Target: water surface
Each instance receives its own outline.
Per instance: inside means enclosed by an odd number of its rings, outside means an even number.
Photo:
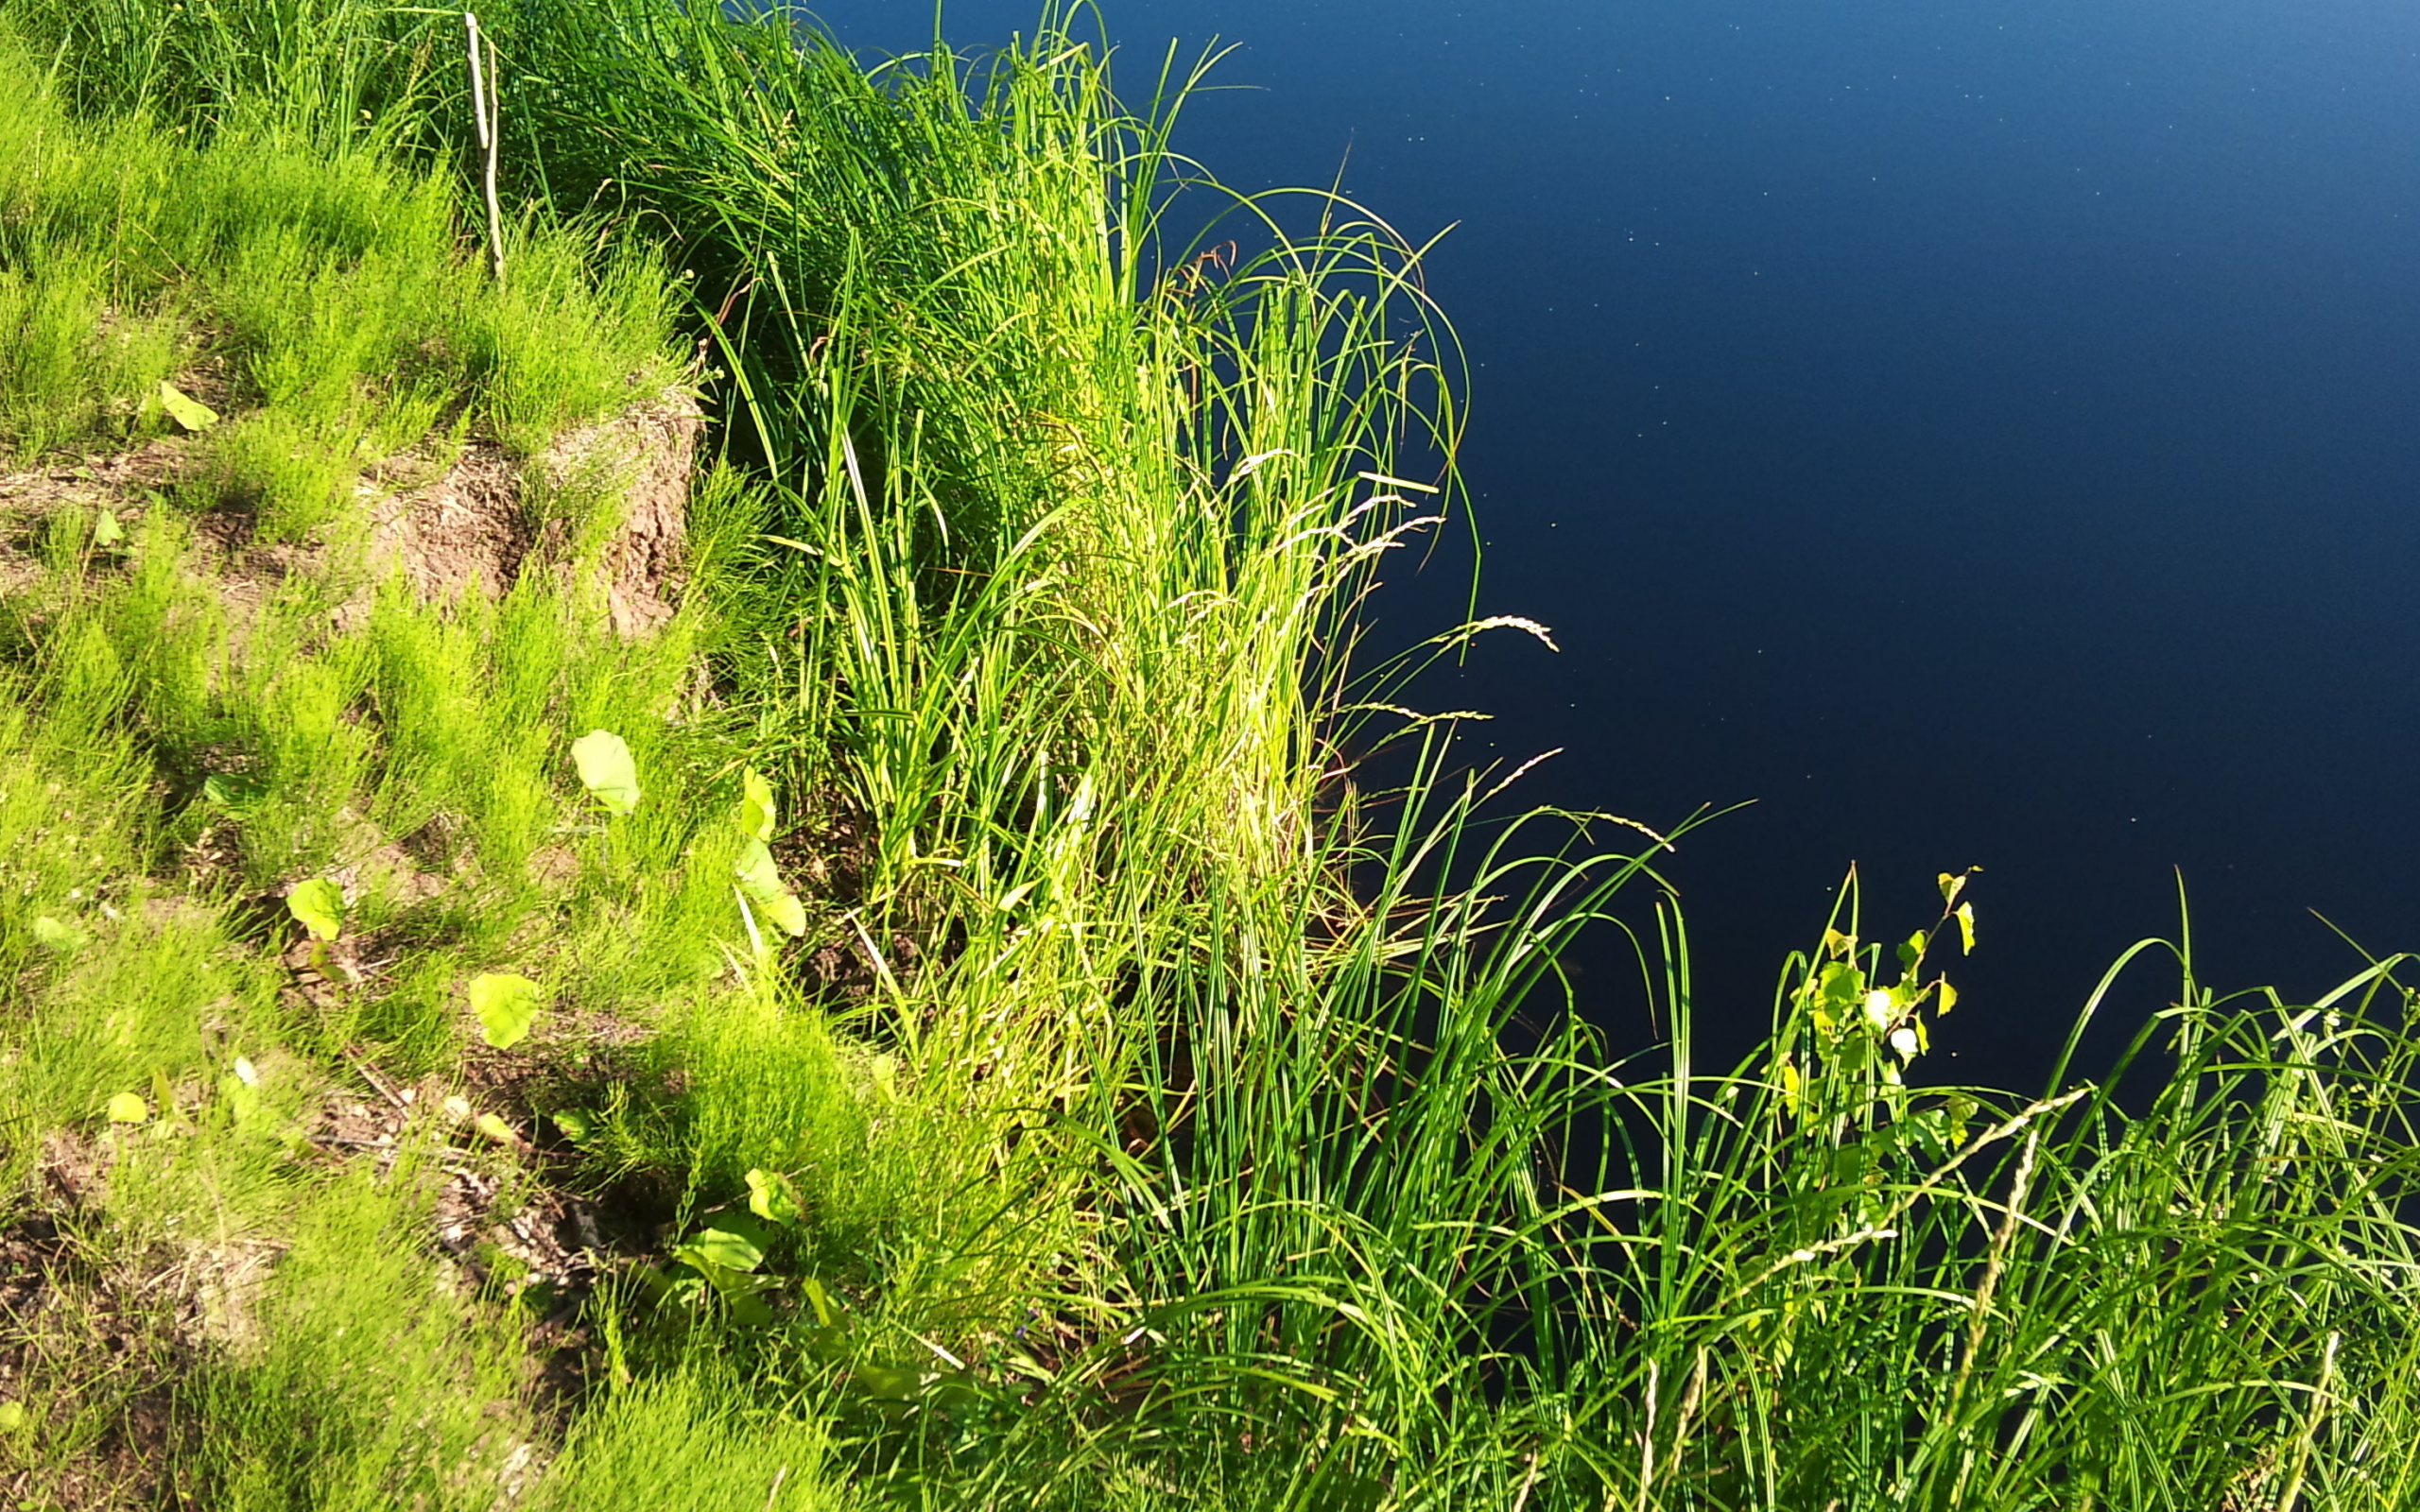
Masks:
[[[1334,179],[1416,239],[1452,224],[1430,275],[1476,365],[1466,466],[1487,541],[1482,609],[1550,622],[1562,654],[1507,636],[1426,698],[1499,713],[1476,738],[1512,760],[1562,747],[1526,784],[1530,798],[1671,823],[1703,805],[1755,801],[1688,840],[1668,868],[1689,908],[1703,1012],[1733,1026],[1761,1022],[1781,954],[1816,934],[1845,866],[1861,864],[1873,925],[1900,933],[1921,921],[1934,873],[1979,863],[1983,940],[1943,1048],[1981,1077],[2031,1074],[2111,957],[2138,936],[2173,933],[2181,868],[2205,980],[2311,994],[2360,965],[2311,909],[2379,950],[2420,946],[2420,9],[2401,0],[1800,4],[1542,0],[1112,0],[1106,18],[1131,89],[1145,88],[1168,38],[1236,44],[1187,117],[1178,145],[1241,187]],[[862,0],[822,13],[851,46],[908,51],[930,33],[929,6]],[[1444,570],[1387,595],[1389,629],[1432,628],[1460,606]],[[956,0],[944,29],[961,46],[1031,28],[1031,5]],[[1636,1012],[1603,951],[1581,958],[1609,1022]],[[2123,1000],[2134,1018],[2174,990],[2153,972]]]

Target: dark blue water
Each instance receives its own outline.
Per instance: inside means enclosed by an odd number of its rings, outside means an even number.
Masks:
[[[1238,44],[1188,113],[1178,144],[1240,187],[1333,179],[1417,239],[1452,223],[1430,277],[1477,365],[1465,466],[1487,540],[1482,609],[1550,622],[1562,654],[1507,636],[1425,700],[1496,711],[1477,739],[1511,759],[1562,747],[1527,796],[1671,824],[1703,805],[1756,800],[1688,839],[1667,868],[1689,909],[1703,1015],[1760,1024],[1782,953],[1817,934],[1844,867],[1861,864],[1874,932],[1902,933],[1928,918],[1933,874],[1979,863],[1983,937],[1944,1046],[1981,1077],[2031,1074],[2111,957],[2137,936],[2175,933],[2181,868],[2204,981],[2313,994],[2360,965],[2311,909],[2381,952],[2420,938],[2420,7],[2404,0],[2031,0],[2026,4],[1359,0],[1113,0],[1105,18],[1132,90],[1146,89],[1168,38]],[[850,45],[907,51],[930,33],[928,5],[863,0],[823,13]],[[1032,5],[955,0],[944,30],[964,46],[1031,27]],[[1442,570],[1386,597],[1390,629],[1431,628],[1460,606]],[[1609,958],[1582,957],[1609,1020],[1636,1012]],[[2132,1021],[2175,990],[2154,971],[2120,1000]]]

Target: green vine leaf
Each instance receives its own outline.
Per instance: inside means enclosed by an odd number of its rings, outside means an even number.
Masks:
[[[544,1001],[542,988],[530,979],[512,973],[484,973],[469,983],[468,995],[471,1006],[480,1022],[485,1041],[494,1049],[509,1049],[526,1037]]]
[[[333,944],[339,936],[345,909],[341,889],[327,878],[313,878],[294,885],[286,898],[289,913],[316,939]]]
[[[619,817],[632,813],[643,795],[631,753],[622,736],[597,729],[573,743],[571,750],[579,778],[586,790],[610,813]]]
[[[750,1193],[750,1208],[757,1216],[771,1222],[793,1226],[803,1217],[803,1206],[797,1189],[789,1177],[778,1172],[752,1168],[745,1177]]]
[[[803,903],[783,883],[776,865],[764,839],[752,837],[747,841],[734,868],[741,889],[766,918],[794,938],[805,934],[807,919]]]
[[[773,794],[769,781],[759,773],[752,769],[744,773],[741,817],[743,830],[752,838],[760,842],[769,842],[774,836],[777,814]]]
[[[180,427],[189,433],[199,433],[216,424],[220,417],[213,408],[192,397],[168,381],[163,379],[159,386],[159,397],[164,409]]]
[[[79,949],[87,942],[85,933],[73,924],[45,915],[36,917],[31,922],[31,933],[38,943],[51,950],[71,953]]]

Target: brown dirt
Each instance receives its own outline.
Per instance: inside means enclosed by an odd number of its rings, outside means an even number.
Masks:
[[[39,526],[49,515],[64,507],[112,508],[130,530],[161,489],[171,487],[184,465],[189,443],[181,438],[162,438],[128,452],[76,460],[56,457],[41,467],[15,472],[0,471],[0,599],[15,594],[40,576],[36,538]]]
[[[398,572],[425,602],[452,596],[473,587],[493,600],[534,568],[568,574],[562,523],[540,519],[537,492],[601,487],[621,497],[621,520],[604,545],[596,579],[599,608],[616,633],[630,638],[652,633],[671,618],[679,605],[689,480],[703,417],[694,399],[676,387],[663,391],[604,421],[570,431],[534,458],[517,459],[491,441],[473,441],[441,457],[416,453],[389,459],[358,486],[368,528],[363,571],[343,574],[354,590],[334,616],[340,628],[366,612],[372,589],[388,571]],[[110,508],[128,528],[192,473],[199,452],[195,439],[164,437],[120,454],[49,459],[42,467],[0,472],[0,596],[14,594],[39,578],[35,538],[43,520],[63,507]],[[283,582],[299,574],[323,576],[340,568],[322,544],[261,541],[249,514],[229,508],[199,515],[196,533],[216,559],[208,565],[222,602],[243,620]]]
[[[0,1497],[6,1504],[105,1512],[156,1505],[175,1423],[170,1408],[171,1381],[208,1325],[200,1282],[203,1268],[188,1257],[159,1254],[105,1263],[81,1231],[77,1215],[106,1177],[107,1151],[57,1132],[46,1143],[39,1205],[0,1232],[0,1399],[38,1402],[44,1427],[37,1439],[0,1445]],[[218,1314],[230,1315],[222,1294]]]
[[[490,444],[468,445],[434,480],[386,493],[372,504],[369,560],[374,572],[395,566],[424,601],[453,596],[473,586],[492,599],[509,590],[532,565],[566,572],[560,523],[541,521],[530,506],[531,477],[547,490],[566,490],[600,481],[623,497],[623,518],[604,550],[599,581],[608,619],[617,633],[631,638],[656,630],[677,611],[689,483],[702,415],[693,399],[674,388],[607,420],[568,433],[526,464]]]
[[[0,1231],[0,1400],[39,1402],[52,1448],[20,1457],[34,1442],[0,1443],[0,1504],[113,1512],[176,1500],[168,1481],[178,1457],[175,1385],[208,1360],[258,1345],[257,1304],[284,1246],[269,1239],[153,1245],[138,1253],[112,1253],[85,1236],[104,1197],[112,1153],[106,1144],[60,1130],[49,1139],[31,1199]],[[390,1174],[406,1148],[420,1152],[410,1169],[429,1184],[425,1244],[461,1289],[528,1308],[533,1316],[526,1391],[544,1409],[560,1414],[585,1389],[594,1348],[580,1305],[606,1273],[661,1246],[659,1227],[634,1209],[553,1184],[568,1154],[518,1105],[508,1057],[497,1057],[462,1090],[436,1078],[404,1082],[355,1057],[356,1085],[326,1092],[301,1131],[311,1159],[333,1165],[363,1160]],[[475,1126],[488,1111],[507,1120],[509,1143]]]
[[[686,553],[685,531],[689,487],[704,415],[688,394],[675,389],[561,438],[539,461],[559,487],[584,470],[602,466],[619,483],[625,503],[622,523],[606,550],[602,576],[609,619],[616,632],[629,638],[654,631],[675,613]]]

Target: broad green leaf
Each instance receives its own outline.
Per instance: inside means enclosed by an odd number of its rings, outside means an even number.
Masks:
[[[749,769],[743,778],[742,826],[745,833],[757,841],[769,842],[774,835],[777,814],[773,794],[769,781],[756,771]]]
[[[868,1396],[890,1400],[911,1401],[916,1400],[928,1381],[933,1378],[932,1373],[901,1367],[869,1364],[858,1366],[852,1372],[854,1383]]]
[[[761,902],[781,895],[785,890],[777,867],[765,841],[752,837],[744,846],[735,863],[735,871],[740,885],[752,899]]]
[[[1975,945],[1976,932],[1975,913],[1972,902],[1962,903],[1956,909],[1956,916],[1960,923],[1962,937],[1962,948],[1964,953],[1971,953]]]
[[[475,1130],[491,1141],[503,1145],[511,1146],[519,1144],[518,1137],[509,1124],[495,1113],[486,1112],[478,1115],[474,1122]]]
[[[238,1125],[245,1125],[257,1116],[261,1107],[261,1096],[256,1088],[234,1074],[221,1076],[218,1085],[219,1094]]]
[[[1974,1099],[1963,1094],[1952,1094],[1948,1099],[1945,1110],[1953,1139],[1963,1139],[1967,1126],[1979,1109],[1979,1104]]]
[[[580,781],[588,792],[614,816],[626,816],[634,810],[643,796],[628,744],[619,735],[597,729],[573,743],[572,753]]]
[[[807,920],[803,903],[784,886],[777,868],[764,840],[752,837],[747,841],[734,868],[741,888],[765,917],[793,937],[804,935]]]
[[[1937,984],[1938,994],[1937,1014],[1945,1015],[1951,1011],[1958,999],[1957,991],[1949,982],[1945,979]]]
[[[1858,1003],[1865,993],[1865,979],[1863,971],[1850,962],[1841,961],[1829,964],[1823,970],[1818,986],[1819,999],[1835,1008],[1844,1010]]]
[[[163,380],[159,386],[159,396],[165,411],[180,427],[188,432],[197,433],[215,425],[220,418],[214,409],[190,396],[169,382]]]
[[[261,785],[238,774],[213,774],[206,778],[202,787],[202,798],[208,803],[237,816],[263,795]]]
[[[484,973],[469,983],[468,995],[471,1006],[479,1019],[486,1042],[496,1049],[509,1049],[526,1037],[544,1001],[540,985],[525,977],[510,973]]]
[[[138,1093],[121,1092],[112,1096],[106,1106],[106,1114],[110,1122],[117,1124],[137,1125],[147,1122],[150,1116],[149,1107]]]
[[[13,1400],[0,1401],[0,1433],[13,1433],[23,1430],[28,1421],[28,1415],[23,1403]]]
[[[315,938],[328,942],[335,942],[340,934],[344,913],[344,902],[340,888],[331,879],[314,878],[298,884],[290,890],[286,900],[290,914]]]
[[[750,1194],[750,1208],[756,1215],[769,1221],[794,1226],[804,1213],[796,1185],[784,1174],[751,1168],[745,1178]]]
[[[566,1138],[577,1143],[584,1142],[593,1134],[594,1126],[588,1114],[579,1109],[562,1109],[550,1116]]]
[[[46,915],[35,917],[31,925],[31,933],[37,942],[49,949],[71,952],[80,949],[87,940],[84,932],[76,926]]]
[[[806,931],[807,918],[804,905],[794,894],[786,891],[771,899],[765,900],[761,905],[764,916],[793,937],[803,936]]]
[[[818,1279],[810,1276],[803,1279],[802,1287],[822,1329],[830,1329],[837,1326],[838,1318],[837,1310],[827,1290]]]
[[[675,1251],[676,1258],[687,1263],[704,1262],[704,1265],[742,1272],[753,1271],[764,1259],[763,1250],[746,1236],[726,1228],[716,1227],[704,1229],[691,1241]]]
[[[93,541],[96,547],[106,548],[117,545],[124,540],[124,530],[114,512],[107,508],[100,510],[94,524]]]

